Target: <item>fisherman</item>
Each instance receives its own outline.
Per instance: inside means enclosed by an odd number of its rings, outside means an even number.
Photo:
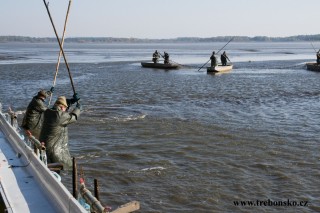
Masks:
[[[74,94],[72,99],[67,100],[64,96],[59,96],[54,105],[51,109],[47,109],[44,113],[44,117],[43,126],[40,136],[40,141],[45,143],[46,148],[47,152],[48,163],[61,163],[64,165],[64,169],[70,169],[72,166],[72,161],[69,150],[68,145],[68,130],[67,125],[76,122],[79,118],[82,108],[79,102],[80,98],[78,98],[77,94]],[[70,114],[67,110],[70,105],[67,103],[72,104],[74,103],[77,102],[77,105]]]
[[[215,51],[213,51],[211,57],[210,56],[211,62],[211,67],[216,67],[217,65],[217,60],[215,56]]]
[[[169,64],[169,54],[166,52],[164,52],[164,64]]]
[[[159,58],[160,58],[158,51],[157,50],[153,53],[153,57],[152,60],[154,63],[158,63]]]
[[[226,66],[227,64],[227,60],[229,60],[230,62],[230,60],[226,54],[225,50],[222,55],[221,53],[221,60],[222,66]]]
[[[24,130],[27,131],[29,130],[36,139],[39,139],[39,136],[41,131],[43,119],[43,114],[47,107],[45,104],[45,100],[48,96],[52,94],[54,90],[54,86],[49,90],[51,91],[40,90],[37,95],[33,97],[27,108],[21,125]]]
[[[316,55],[317,59],[317,64],[320,65],[320,48]]]

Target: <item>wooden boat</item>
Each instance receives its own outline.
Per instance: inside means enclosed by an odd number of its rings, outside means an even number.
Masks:
[[[180,65],[171,63],[167,64],[161,63],[145,62],[141,62],[142,67],[149,68],[164,69],[177,69],[181,66]]]
[[[307,69],[307,70],[314,71],[320,71],[320,65],[316,63],[306,63]]]
[[[220,73],[227,72],[232,70],[233,66],[232,64],[224,66],[223,66],[219,64],[218,66],[214,67],[207,67],[207,73]]]

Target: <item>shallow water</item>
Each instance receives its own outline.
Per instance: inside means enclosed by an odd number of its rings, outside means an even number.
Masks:
[[[220,75],[208,75],[204,69],[197,71],[208,59],[212,50],[219,50],[224,43],[196,44],[65,44],[65,49],[76,90],[84,107],[84,111],[78,122],[69,126],[70,152],[76,157],[83,170],[88,185],[92,190],[93,178],[99,179],[101,201],[105,205],[117,206],[133,200],[141,201],[141,212],[320,212],[319,136],[320,104],[320,73],[307,71],[304,64],[308,61],[315,61],[315,53],[309,43],[230,43],[225,50],[234,64],[234,71]],[[49,89],[52,84],[58,52],[56,44],[18,44],[0,44],[0,73],[1,79],[0,100],[6,108],[11,105],[15,110],[23,111],[32,97],[41,88]],[[139,61],[148,61],[154,49],[169,52],[172,60],[186,66],[179,70],[168,71],[142,68]],[[308,207],[287,206],[280,207],[270,206],[241,207],[235,205],[234,201],[268,201],[308,201]],[[61,64],[54,96],[73,94],[66,68]],[[71,189],[71,177],[66,171],[63,175],[63,182]]]

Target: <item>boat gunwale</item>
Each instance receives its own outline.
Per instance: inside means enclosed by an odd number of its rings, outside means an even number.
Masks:
[[[39,183],[39,186],[50,203],[60,212],[86,212],[86,211],[61,182],[60,183],[53,174],[36,155],[30,147],[26,145],[24,141],[21,137],[16,128],[11,125],[7,119],[6,114],[0,111],[0,129],[11,148],[17,153],[21,153],[21,160],[26,166],[28,163],[28,166],[24,167],[34,177],[36,182]]]

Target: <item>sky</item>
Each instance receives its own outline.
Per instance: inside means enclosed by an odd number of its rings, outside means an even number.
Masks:
[[[298,35],[305,35],[320,34],[319,22],[320,16],[319,10],[320,6],[320,0],[163,0],[159,1],[145,0],[72,0],[66,33],[66,37],[112,37],[162,39],[182,37],[199,37],[203,38],[221,36],[261,36],[282,37]],[[44,37],[55,37],[43,0],[0,0],[0,36],[14,35],[19,36]],[[59,35],[62,35],[65,18],[69,0],[47,0],[51,14]]]

